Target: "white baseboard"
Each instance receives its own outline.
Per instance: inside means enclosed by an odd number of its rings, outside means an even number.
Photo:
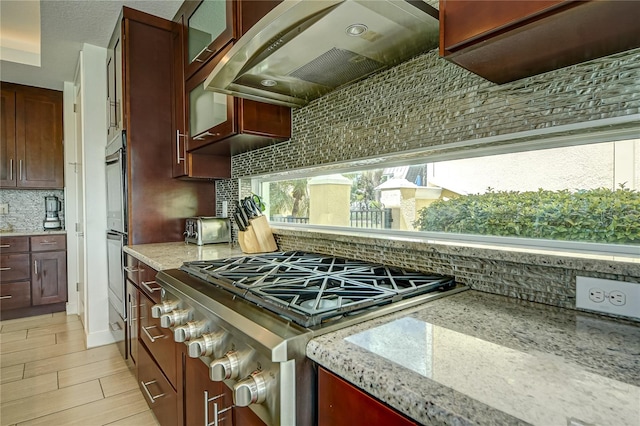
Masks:
[[[106,330],[87,334],[86,337],[86,343],[87,349],[114,343],[115,341],[113,334],[109,330]]]

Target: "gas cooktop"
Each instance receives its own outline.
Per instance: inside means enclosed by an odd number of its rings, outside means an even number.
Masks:
[[[451,290],[457,285],[452,277],[433,275],[372,263],[298,251],[291,251],[235,257],[217,260],[186,262],[180,269],[190,274],[229,291],[241,297],[306,327],[316,326],[332,319],[354,314],[376,307],[411,298],[431,292]]]

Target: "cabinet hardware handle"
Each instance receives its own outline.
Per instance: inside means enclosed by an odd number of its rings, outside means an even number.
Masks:
[[[7,271],[13,269],[10,267],[2,267],[1,266],[0,271]]]
[[[9,248],[12,246],[9,244],[2,244],[1,246],[0,244],[0,248]]]
[[[11,299],[12,297],[12,295],[6,295],[4,296],[0,296],[0,300],[5,299]]]
[[[166,394],[162,393],[155,396],[154,395],[153,397],[147,387],[147,385],[153,384],[158,382],[155,380],[151,380],[153,381],[145,382],[142,381],[140,382],[143,388],[151,402],[151,403],[155,403],[155,400],[164,396]]]
[[[193,138],[195,140],[202,140],[206,138],[208,136],[220,136],[220,133],[212,133],[207,131]]]
[[[19,160],[19,180],[22,181],[23,179],[22,166],[23,160]]]
[[[152,336],[149,332],[148,330],[150,329],[157,328],[156,326],[151,326],[147,327],[141,327],[143,331],[147,336],[150,340],[152,344],[153,343],[157,340],[168,337],[166,335],[162,334],[158,336]]]
[[[38,275],[38,269],[37,260],[34,260],[34,271],[35,275]]]
[[[180,129],[176,130],[176,154],[177,164],[181,164],[181,161],[185,161],[185,157],[186,155],[182,157],[180,155],[180,137],[186,137],[186,134],[181,134],[179,130]]]
[[[125,266],[123,269],[127,272],[132,273],[141,271],[141,269],[136,268],[128,266]]]
[[[122,328],[118,322],[112,322],[114,323],[109,323],[111,329],[114,331],[122,330]]]
[[[57,242],[55,241],[43,241],[38,244],[42,245],[57,245]]]
[[[153,288],[148,285],[151,284],[157,284],[156,281],[151,281],[147,282],[143,281],[141,283],[143,287],[152,293],[156,291],[158,291],[162,289],[162,287],[158,285],[158,287]]]
[[[204,414],[205,426],[218,426],[219,420],[218,415],[233,407],[227,407],[229,408],[219,411],[218,411],[217,407],[217,403],[214,403],[214,422],[209,422],[209,403],[224,396],[224,394],[222,394],[209,398],[208,391],[204,390]]]
[[[9,180],[12,181],[13,179],[13,158],[11,158],[10,161],[9,173],[10,175]]]

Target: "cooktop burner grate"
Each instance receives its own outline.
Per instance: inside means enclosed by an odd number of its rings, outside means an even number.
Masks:
[[[448,289],[455,286],[454,278],[437,275],[430,275],[379,264],[296,251],[243,256],[218,260],[186,262],[181,269],[191,274],[228,290],[242,297],[307,327],[317,325],[326,320],[372,307],[382,305],[440,289]]]

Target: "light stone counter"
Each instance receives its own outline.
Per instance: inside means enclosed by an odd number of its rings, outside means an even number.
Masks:
[[[221,259],[229,257],[239,256],[243,254],[239,247],[232,247],[227,243],[211,244],[199,246],[182,242],[173,242],[169,243],[142,244],[140,245],[124,246],[124,251],[157,270],[161,270],[179,268],[183,263],[188,261]]]
[[[4,231],[0,232],[0,237],[28,236],[43,235],[48,235],[65,234],[68,232],[65,230],[46,230],[48,231],[42,230],[14,230],[9,232]]]
[[[567,425],[571,417],[590,425],[640,425],[640,324],[473,291],[468,291],[428,303],[415,309],[404,311],[314,338],[307,347],[307,355],[316,362],[414,419],[425,424],[508,424]]]

